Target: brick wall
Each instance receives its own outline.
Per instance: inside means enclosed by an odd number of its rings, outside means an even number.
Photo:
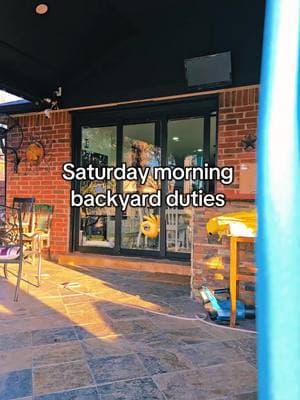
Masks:
[[[226,206],[222,209],[214,208],[197,209],[194,211],[193,222],[194,229],[193,236],[192,275],[192,291],[195,297],[199,299],[199,294],[198,289],[203,285],[207,286],[211,289],[229,287],[229,238],[224,235],[220,241],[217,235],[208,237],[206,229],[206,224],[209,219],[223,213],[229,213],[248,210],[255,207],[254,201],[241,201],[233,200],[227,202]],[[254,248],[253,244],[239,244],[240,267],[254,265]],[[253,303],[253,292],[246,290],[243,283],[241,283],[241,297],[249,303]]]
[[[12,156],[9,157],[7,165],[7,205],[12,204],[13,197],[35,197],[37,203],[44,203],[54,205],[54,212],[51,236],[51,257],[68,252],[69,240],[70,206],[69,208],[70,185],[61,178],[62,168],[62,164],[71,160],[71,123],[69,113],[64,111],[52,112],[49,120],[43,113],[26,115],[19,117],[19,123],[23,127],[24,135],[24,139],[20,154],[22,160],[19,166],[18,173],[13,172]],[[46,154],[46,159],[38,166],[31,166],[25,161],[26,147],[31,141],[31,137],[39,141],[45,146]]]
[[[243,163],[255,162],[256,158],[256,154],[255,150],[246,150],[243,148],[242,141],[247,135],[256,135],[258,102],[258,88],[253,87],[246,88],[227,90],[220,94],[219,101],[218,141],[218,145],[217,162],[219,166],[235,166],[235,180],[232,185],[223,187],[220,183],[217,190],[226,193],[227,197],[239,199],[253,198],[253,196],[248,196],[239,194],[239,179],[240,165]]]
[[[243,195],[239,193],[239,175],[241,163],[255,162],[256,150],[244,150],[241,140],[249,134],[256,135],[258,102],[258,88],[238,88],[227,90],[220,94],[218,130],[218,141],[217,164],[221,166],[235,166],[235,179],[233,184],[229,186],[218,185],[218,191],[226,194],[228,201],[224,208],[202,208],[194,209],[193,218],[193,239],[192,262],[192,291],[195,297],[199,296],[198,289],[203,283],[211,288],[228,287],[229,263],[229,239],[224,236],[221,242],[213,238],[208,238],[206,228],[207,221],[214,216],[226,213],[250,209],[255,206],[253,195]],[[241,265],[254,262],[254,252],[253,245],[241,245],[240,259]],[[253,293],[246,292],[242,286],[241,294],[246,301],[253,302]]]

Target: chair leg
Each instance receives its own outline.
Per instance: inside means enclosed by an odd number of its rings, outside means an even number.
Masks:
[[[33,258],[31,258],[32,266],[36,265],[35,264],[36,258],[35,252],[35,248],[34,251],[31,257]]]
[[[47,248],[47,255],[49,262],[51,259],[51,251],[50,242],[50,238],[49,235],[46,239],[42,239],[41,242],[41,249],[46,248]]]
[[[8,275],[7,264],[4,264],[4,275],[5,279],[8,279]]]
[[[38,286],[40,286],[41,280],[41,275],[42,263],[42,259],[41,252],[39,252],[38,257],[38,273],[37,278],[38,282]]]
[[[17,281],[15,292],[14,299],[15,302],[19,301],[18,300],[19,294],[19,290],[21,281],[22,273],[23,261],[21,258],[19,261],[19,265]]]

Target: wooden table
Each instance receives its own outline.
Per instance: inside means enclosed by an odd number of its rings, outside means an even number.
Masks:
[[[255,282],[255,277],[256,269],[254,266],[244,268],[245,273],[239,273],[239,243],[255,243],[255,237],[249,237],[231,236],[230,239],[230,299],[231,303],[230,326],[234,327],[236,323],[236,303],[239,296],[239,282],[242,281],[251,282]]]

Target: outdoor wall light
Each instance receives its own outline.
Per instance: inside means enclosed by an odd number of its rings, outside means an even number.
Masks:
[[[35,10],[38,15],[43,15],[47,13],[48,11],[48,5],[44,3],[41,3],[36,6]]]

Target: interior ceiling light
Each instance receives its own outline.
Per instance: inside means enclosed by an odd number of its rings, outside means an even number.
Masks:
[[[173,137],[173,139],[172,137],[173,141],[179,141],[179,137]]]
[[[42,15],[46,14],[48,11],[48,5],[44,3],[42,3],[37,5],[35,10],[37,14]]]

